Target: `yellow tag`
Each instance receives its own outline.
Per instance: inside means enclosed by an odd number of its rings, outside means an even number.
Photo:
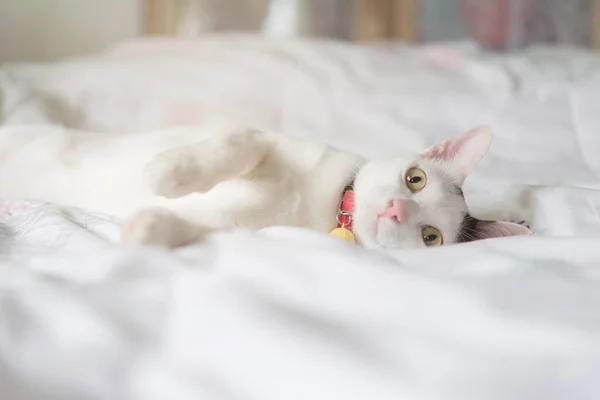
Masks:
[[[329,234],[347,241],[351,243],[355,243],[355,239],[353,233],[349,230],[343,227],[339,227],[341,228],[336,228],[332,230]]]

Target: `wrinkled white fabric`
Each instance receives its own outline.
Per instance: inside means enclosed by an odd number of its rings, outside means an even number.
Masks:
[[[504,218],[529,220],[537,236],[501,239],[421,251],[369,252],[317,233],[289,228],[272,228],[256,233],[241,231],[212,236],[206,243],[171,253],[157,249],[121,249],[114,244],[119,232],[118,221],[86,210],[67,210],[56,206],[18,200],[0,203],[0,399],[411,399],[415,400],[596,399],[600,397],[600,272],[600,162],[599,117],[595,107],[600,97],[600,57],[577,51],[540,49],[512,56],[488,56],[469,46],[412,49],[396,46],[359,47],[304,41],[268,41],[256,38],[219,36],[197,41],[153,41],[127,43],[100,55],[48,65],[13,65],[0,70],[3,124],[60,124],[95,131],[142,131],[177,124],[196,124],[227,119],[323,140],[365,155],[391,154],[398,148],[420,149],[451,134],[486,122],[498,133],[489,154],[467,183],[465,194],[476,214],[501,214]]]

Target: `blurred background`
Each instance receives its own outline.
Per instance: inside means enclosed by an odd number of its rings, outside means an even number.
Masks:
[[[400,40],[410,42],[432,42],[470,38],[491,49],[499,51],[511,50],[536,43],[548,43],[596,48],[600,46],[599,33],[595,31],[594,21],[599,9],[599,0],[0,0],[0,61],[42,61],[96,51],[117,42],[147,34],[158,35],[197,36],[213,31],[250,31],[272,36],[295,35],[327,37],[345,40]]]

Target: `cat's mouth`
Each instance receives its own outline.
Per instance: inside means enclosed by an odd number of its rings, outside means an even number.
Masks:
[[[378,245],[384,248],[394,248],[399,246],[401,241],[400,239],[402,235],[403,229],[401,228],[402,224],[395,218],[390,218],[384,217],[382,218],[378,218],[375,228],[375,234],[374,238]]]
[[[386,208],[380,213],[376,214],[375,235],[377,242],[384,247],[388,247],[389,238],[394,235],[397,226],[407,219],[407,211],[402,200],[391,200]]]
[[[419,211],[419,207],[417,203],[411,200],[405,199],[394,199],[389,201],[388,206],[381,212],[376,214],[375,229],[375,239],[380,246],[386,248],[398,248],[401,242],[410,241],[405,228],[408,221]]]

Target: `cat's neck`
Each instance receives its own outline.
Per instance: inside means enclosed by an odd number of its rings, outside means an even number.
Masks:
[[[313,224],[321,231],[328,232],[337,227],[337,218],[341,202],[344,194],[345,188],[353,183],[357,173],[364,163],[363,159],[355,155],[339,152],[337,151],[324,160],[322,168],[318,168],[323,172],[314,176],[311,190],[316,198],[318,198],[320,211],[317,217],[321,219]]]

